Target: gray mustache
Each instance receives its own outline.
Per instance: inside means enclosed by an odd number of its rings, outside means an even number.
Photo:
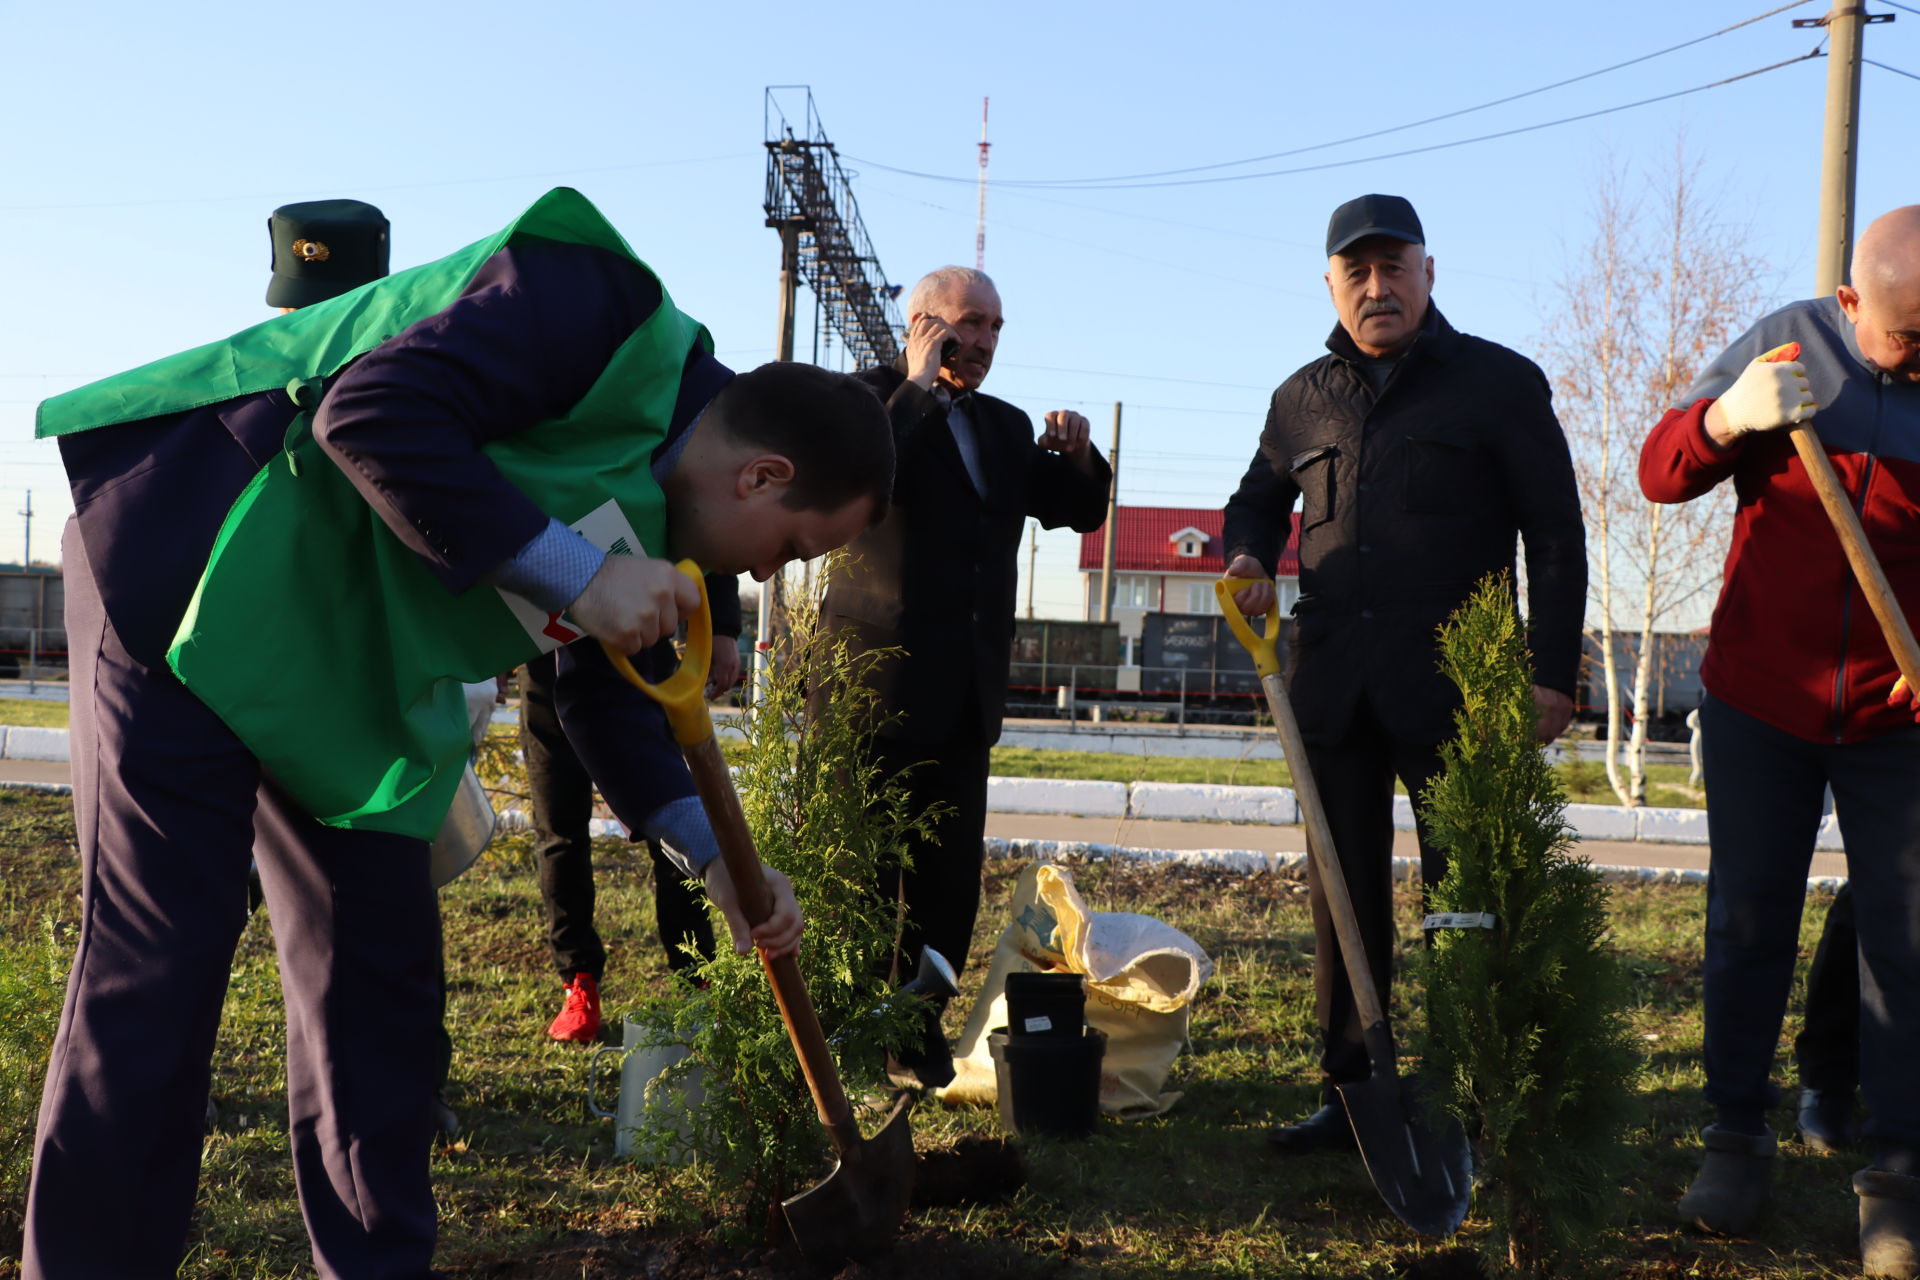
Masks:
[[[1364,319],[1379,314],[1398,314],[1402,313],[1402,307],[1396,302],[1385,300],[1379,300],[1364,304],[1360,319]]]

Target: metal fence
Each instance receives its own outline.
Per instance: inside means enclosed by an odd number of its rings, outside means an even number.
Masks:
[[[1264,711],[1264,697],[1249,671],[1186,666],[1126,667],[1087,664],[1047,665],[1037,680],[1032,677],[1037,668],[1027,663],[1025,672],[1017,664],[1008,688],[1008,716],[1079,721],[1158,723],[1172,725],[1253,725]],[[1139,690],[1122,688],[1121,672],[1138,673]]]

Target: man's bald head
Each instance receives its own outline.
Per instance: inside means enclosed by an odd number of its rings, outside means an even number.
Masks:
[[[1920,205],[1908,205],[1885,213],[1868,225],[1855,244],[1850,284],[1839,287],[1835,295],[1848,319],[1855,325],[1856,339],[1862,354],[1882,371],[1899,380],[1920,384]]]

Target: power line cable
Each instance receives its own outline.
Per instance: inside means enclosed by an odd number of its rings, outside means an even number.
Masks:
[[[1920,76],[1870,59],[1862,58],[1862,61],[1868,65],[1878,67],[1911,79],[1920,80]]]
[[[1916,9],[1904,4],[1898,3],[1898,0],[1883,0],[1884,3],[1888,3],[1893,7],[1913,14],[1920,15],[1920,9]]]
[[[1806,54],[1701,85],[1619,105],[1539,123],[1453,141],[1365,157],[1279,170],[1201,178],[1076,186],[1072,190],[1131,190],[1208,185],[1301,174],[1419,155],[1543,130],[1678,98],[1724,86],[1822,56],[1818,46]],[[869,161],[857,161],[896,173],[944,182],[960,181],[943,176],[904,170]]]
[[[1260,163],[1368,140],[1483,111],[1591,79],[1709,41],[1812,1],[1793,0],[1770,10],[1699,37],[1599,69],[1478,104],[1378,130],[1273,153],[1210,164],[1132,174],[1079,178],[1047,179],[988,179],[988,185],[1004,189],[1028,188],[1103,189],[1100,184],[1129,183]],[[976,183],[977,177],[962,178],[893,169],[889,171],[942,181]],[[889,166],[848,156],[853,162],[885,168]]]
[[[562,178],[652,168],[681,166],[744,158],[751,153],[734,152],[719,155],[545,171],[541,172],[375,185],[363,184],[334,184],[333,190],[349,188],[364,193],[371,193],[525,180]],[[0,205],[0,212],[68,211],[209,204],[244,201],[280,200],[293,193],[283,190],[265,194],[212,196],[155,200],[29,205]]]

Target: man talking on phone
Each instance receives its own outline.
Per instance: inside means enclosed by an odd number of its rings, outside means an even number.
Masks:
[[[1092,444],[1088,419],[1067,409],[1047,413],[1038,437],[1025,411],[978,391],[992,366],[1004,319],[994,281],[978,270],[949,265],[922,278],[909,297],[906,353],[895,364],[858,373],[886,402],[898,456],[892,502],[885,520],[856,539],[831,575],[823,606],[823,623],[857,654],[887,647],[904,650],[869,670],[881,720],[870,747],[884,778],[902,774],[914,813],[936,803],[944,808],[930,835],[910,842],[910,866],[886,877],[879,891],[906,906],[896,965],[909,974],[927,947],[963,968],[979,903],[989,755],[1004,719],[1017,581],[1017,552],[1027,518],[1089,532],[1103,522],[1112,471]],[[900,1055],[900,1065],[926,1086],[945,1084],[953,1072],[938,1025],[938,1009],[932,1006],[924,1046]]]

